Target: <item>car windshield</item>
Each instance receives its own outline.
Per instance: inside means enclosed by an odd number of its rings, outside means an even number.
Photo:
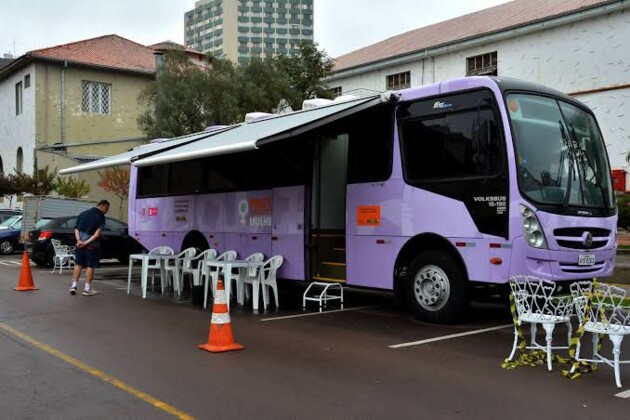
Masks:
[[[570,206],[608,209],[613,207],[613,196],[609,166],[602,137],[594,117],[583,109],[569,103],[552,98],[529,94],[508,94],[507,101],[517,156],[518,181],[521,192],[528,198],[537,203],[558,205],[565,209]]]
[[[17,215],[14,216],[12,216],[4,221],[5,222],[0,223],[0,226],[9,228],[15,226],[12,226],[21,220],[21,216]]]

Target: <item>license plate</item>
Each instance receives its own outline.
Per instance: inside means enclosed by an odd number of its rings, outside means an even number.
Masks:
[[[590,266],[595,264],[595,255],[593,254],[581,254],[579,255],[578,264],[580,266]]]

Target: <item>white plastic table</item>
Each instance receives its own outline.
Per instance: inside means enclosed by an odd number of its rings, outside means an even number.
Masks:
[[[130,291],[131,279],[133,266],[135,261],[141,261],[141,281],[142,295],[143,299],[146,298],[147,285],[148,279],[148,266],[151,261],[157,261],[160,265],[160,280],[163,292],[164,288],[165,272],[165,260],[175,256],[169,255],[143,254],[132,254],[129,256],[128,285],[127,292],[129,295]]]
[[[229,310],[232,273],[232,269],[238,269],[237,286],[237,299],[240,304],[244,303],[244,295],[243,291],[244,287],[244,276],[247,270],[251,268],[260,268],[263,264],[262,262],[258,262],[242,260],[236,260],[224,261],[210,260],[205,262],[206,267],[203,269],[208,270],[212,267],[217,267],[217,278],[222,271],[224,275],[224,286]],[[208,291],[209,275],[207,275],[204,285],[204,309],[207,305],[207,295]],[[254,304],[254,310],[258,310],[258,303],[255,299]],[[213,291],[216,291],[216,282],[213,286]]]

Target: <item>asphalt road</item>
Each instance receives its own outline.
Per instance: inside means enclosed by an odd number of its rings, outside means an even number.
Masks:
[[[192,305],[188,294],[180,298],[151,291],[146,300],[141,299],[137,280],[132,281],[132,295],[126,295],[126,267],[109,263],[99,270],[94,284],[101,293],[94,297],[68,295],[69,277],[33,267],[34,280],[39,291],[13,292],[20,270],[19,255],[0,259],[0,403],[3,418],[165,418],[169,417],[306,419],[389,418],[409,419],[428,418],[515,419],[550,418],[627,418],[629,400],[616,395],[630,388],[630,368],[622,368],[623,390],[615,388],[612,370],[605,366],[574,381],[563,378],[558,364],[551,373],[542,366],[517,368],[508,372],[499,366],[512,347],[512,330],[506,308],[493,304],[473,304],[461,326],[439,326],[420,323],[394,306],[391,294],[370,291],[346,289],[345,311],[333,308],[322,314],[301,310],[302,285],[281,284],[280,310],[264,315],[253,314],[250,308],[233,305],[231,316],[235,340],[246,347],[241,351],[211,355],[196,346],[207,342],[211,312]],[[559,341],[567,333],[561,329],[554,335]]]

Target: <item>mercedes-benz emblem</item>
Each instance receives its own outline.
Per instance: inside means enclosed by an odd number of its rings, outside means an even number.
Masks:
[[[587,231],[583,234],[582,239],[582,244],[583,244],[585,248],[589,248],[592,246],[593,242],[593,236],[591,232]]]

